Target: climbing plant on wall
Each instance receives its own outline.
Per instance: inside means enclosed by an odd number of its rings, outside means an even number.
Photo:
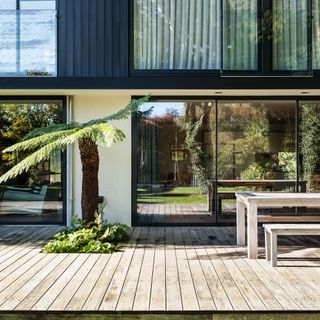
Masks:
[[[301,109],[301,125],[300,129],[301,139],[301,149],[303,169],[303,179],[307,180],[308,184],[308,192],[320,192],[320,104],[309,104],[304,104]]]

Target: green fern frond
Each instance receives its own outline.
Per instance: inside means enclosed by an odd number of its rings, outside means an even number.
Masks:
[[[123,140],[124,140],[125,136],[123,132],[119,129],[113,127],[106,124],[100,124],[95,126],[94,125],[94,129],[92,133],[93,135],[92,140],[96,142],[99,145],[109,147],[114,144]]]
[[[126,107],[119,111],[103,118],[94,120],[81,124],[77,122],[73,122],[68,124],[57,124],[51,125],[45,128],[39,128],[34,130],[25,136],[23,141],[5,149],[3,152],[35,151],[2,176],[0,178],[0,184],[14,178],[24,172],[46,160],[47,160],[57,152],[64,151],[69,146],[82,139],[90,139],[100,145],[109,147],[115,143],[122,141],[125,137],[124,133],[119,129],[107,124],[110,121],[126,119],[133,112],[137,111],[139,106],[149,100],[149,95],[143,98],[131,101]]]
[[[0,177],[0,184],[5,182],[16,177],[22,173],[27,171],[33,167],[44,161],[49,159],[53,154],[62,150],[60,141],[56,141],[46,145],[41,148],[27,157],[12,168],[10,170]]]
[[[40,128],[35,129],[26,135],[23,139],[24,140],[26,140],[41,136],[47,134],[60,131],[65,131],[74,129],[78,127],[79,127],[79,123],[75,122],[71,122],[73,123],[63,124],[56,124],[50,125],[46,127]]]
[[[72,131],[67,131],[68,135],[66,136],[62,136],[54,141],[43,146],[38,150],[33,153],[20,162],[10,170],[2,176],[0,178],[0,184],[14,178],[24,172],[46,160],[47,160],[57,152],[65,150],[68,146],[73,144],[80,139],[84,139],[88,138],[102,145],[106,146],[110,146],[115,143],[123,140],[124,136],[123,132],[119,129],[113,127],[106,124],[101,124],[79,129],[75,129]],[[13,145],[10,150],[15,150]]]
[[[3,153],[14,152],[28,151],[32,151],[49,143],[56,141],[57,139],[61,139],[74,132],[78,130],[79,129],[74,129],[72,130],[67,130],[63,131],[53,132],[32,138],[23,141],[7,148],[2,151]]]
[[[150,97],[148,96],[138,99],[133,99],[126,107],[119,111],[107,116],[100,119],[95,119],[83,124],[83,126],[88,126],[96,124],[105,123],[111,121],[127,119],[130,114],[137,111],[140,105],[148,101]]]

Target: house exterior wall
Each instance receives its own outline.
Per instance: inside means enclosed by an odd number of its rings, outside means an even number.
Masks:
[[[117,222],[125,223],[131,226],[131,119],[116,122],[113,124],[123,130],[126,136],[124,141],[115,145],[110,148],[100,147],[100,165],[99,180],[100,190],[99,194],[104,197],[107,204],[105,211],[105,216],[110,223]],[[122,94],[117,95],[75,95],[73,98],[73,120],[82,122],[101,117],[112,113],[120,109],[128,103],[131,99],[131,95]],[[73,166],[73,195],[74,213],[81,214],[81,186],[82,178],[80,158],[77,145],[74,149]]]
[[[124,130],[126,137],[124,141],[109,148],[100,147],[100,171],[99,175],[100,189],[99,194],[104,197],[108,204],[105,211],[108,222],[119,222],[132,225],[132,198],[135,188],[132,189],[132,164],[131,159],[133,146],[132,145],[132,133],[131,118],[123,121],[116,122],[113,124]],[[215,99],[221,96],[212,94],[212,91],[206,90],[129,90],[32,90],[0,90],[0,95],[5,96],[43,96],[44,98],[48,96],[68,96],[72,97],[72,105],[71,120],[82,122],[101,117],[113,113],[128,104],[132,97],[145,95],[149,93],[153,96],[194,97],[198,96],[200,97],[209,96]],[[70,222],[71,212],[80,215],[81,213],[81,185],[82,179],[81,166],[78,147],[74,147],[71,165],[71,181],[72,191],[68,194],[68,198],[72,198],[73,209],[68,212],[67,222]],[[298,96],[306,98],[306,95],[302,95],[300,90],[248,90],[244,91],[240,90],[228,91],[223,91],[223,96],[236,97],[258,98],[268,99],[269,96],[279,96],[286,97],[291,100]],[[310,101],[320,96],[320,90],[309,90]]]
[[[58,77],[124,77],[128,76],[128,0],[57,0],[58,20]]]

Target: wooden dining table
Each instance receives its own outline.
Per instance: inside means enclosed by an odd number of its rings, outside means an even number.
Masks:
[[[219,180],[210,179],[208,182],[208,211],[213,212],[216,210],[215,205],[215,199],[216,194],[220,203],[219,207],[221,207],[221,200],[220,197],[228,193],[228,198],[235,198],[235,192],[229,191],[225,191],[219,192],[218,187],[230,188],[237,187],[248,188],[249,190],[253,188],[260,188],[264,191],[272,192],[281,191],[285,189],[290,188],[294,191],[298,185],[300,192],[306,192],[307,181],[303,180],[298,181],[293,179],[281,179],[259,180],[235,180],[237,179],[229,180]]]
[[[237,213],[236,217],[237,231],[237,246],[245,246],[246,240],[246,222],[245,218],[247,213],[247,236],[248,258],[251,259],[257,259],[258,255],[258,210],[262,208],[300,207],[320,207],[320,193],[298,193],[276,192],[236,192],[236,209]]]

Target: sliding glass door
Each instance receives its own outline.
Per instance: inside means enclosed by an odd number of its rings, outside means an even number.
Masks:
[[[218,164],[217,188],[218,222],[235,222],[235,191],[281,191],[294,192],[296,188],[296,138],[295,134],[296,106],[296,101],[218,101]]]
[[[140,109],[137,116],[137,201],[138,223],[169,223],[173,224],[186,223],[214,223],[212,212],[208,208],[208,179],[215,179],[215,102],[206,100],[192,101],[162,102],[152,102],[144,104]]]
[[[137,224],[234,224],[236,219],[236,208],[235,193],[242,191],[307,192],[320,192],[320,107],[320,101],[300,101],[287,99],[251,100],[226,98],[218,100],[186,100],[173,98],[169,101],[161,100],[144,104],[137,113]],[[305,212],[303,208],[281,208],[262,211],[268,214],[293,214]],[[308,214],[318,211],[309,209]]]
[[[307,192],[320,192],[320,125],[319,121],[320,117],[320,101],[304,101],[299,103],[300,117],[299,135],[300,141],[300,154],[299,158],[300,162],[300,180],[305,182]]]
[[[0,223],[5,224],[13,224],[17,223],[22,224],[60,224],[64,223],[64,194],[63,155],[58,153],[46,161],[13,179],[7,181],[0,185]],[[21,100],[4,100],[0,102],[0,121],[1,125],[0,132],[0,176],[6,172],[20,161],[28,156],[26,152],[12,153],[2,153],[2,150],[22,140],[25,135],[34,129],[40,127],[45,127],[52,124],[62,123],[64,121],[63,102],[60,100],[39,100],[35,101]]]

